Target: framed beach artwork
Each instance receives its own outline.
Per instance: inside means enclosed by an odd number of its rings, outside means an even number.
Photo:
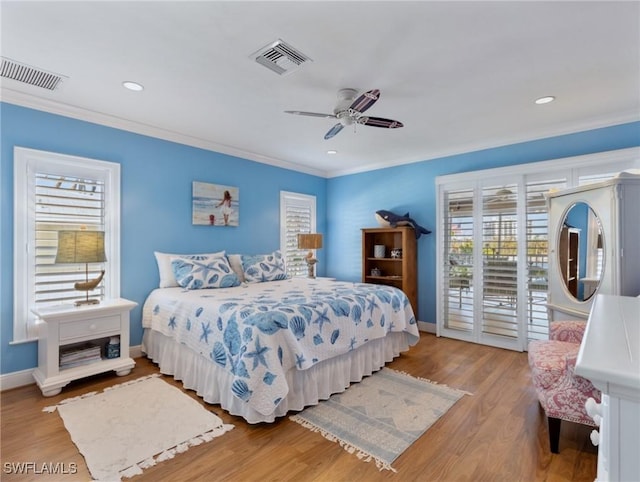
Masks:
[[[192,201],[193,205],[192,212],[192,223],[195,225],[228,226],[239,226],[239,189],[236,187],[193,181]]]

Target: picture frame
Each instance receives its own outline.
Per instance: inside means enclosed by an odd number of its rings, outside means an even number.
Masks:
[[[239,207],[240,203],[239,194],[239,188],[225,185],[194,181],[192,187],[192,225],[198,225],[221,226],[239,226]]]

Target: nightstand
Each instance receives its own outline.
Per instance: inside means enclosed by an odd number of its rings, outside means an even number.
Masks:
[[[129,326],[130,310],[137,306],[135,302],[120,298],[109,300],[104,300],[100,304],[77,306],[67,304],[33,309],[32,311],[38,318],[38,368],[34,370],[33,376],[44,396],[53,396],[59,394],[62,388],[72,381],[84,377],[113,370],[119,376],[126,376],[136,364],[129,356]],[[119,355],[113,358],[107,358],[106,345],[112,337],[119,337]],[[61,366],[60,359],[61,350],[70,360]],[[97,351],[94,346],[101,347]],[[113,356],[113,349],[109,355]]]

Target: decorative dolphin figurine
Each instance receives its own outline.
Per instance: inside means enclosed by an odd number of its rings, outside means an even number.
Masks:
[[[416,239],[420,238],[421,234],[429,234],[432,232],[417,224],[410,216],[408,211],[405,215],[401,216],[385,210],[378,210],[375,214],[378,221],[381,225],[389,225],[393,227],[400,226],[411,226],[415,232]]]

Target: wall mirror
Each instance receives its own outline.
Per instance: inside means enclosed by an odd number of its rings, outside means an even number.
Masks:
[[[603,232],[600,221],[592,208],[586,202],[577,202],[570,206],[566,213],[562,222],[558,244],[558,263],[562,280],[567,291],[578,301],[587,301],[595,294],[601,281],[604,268],[604,245]]]

